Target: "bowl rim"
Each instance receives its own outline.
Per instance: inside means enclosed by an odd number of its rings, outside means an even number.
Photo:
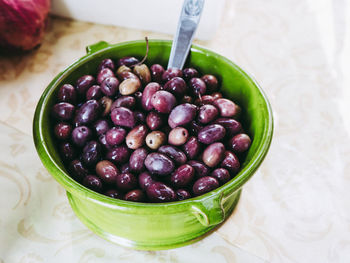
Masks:
[[[225,184],[203,195],[184,200],[162,203],[151,203],[135,202],[112,198],[96,192],[87,188],[69,176],[52,157],[49,151],[43,135],[43,120],[44,110],[50,97],[54,91],[54,88],[61,79],[70,74],[78,67],[87,62],[94,59],[95,56],[111,49],[123,47],[130,45],[145,45],[145,40],[134,40],[113,44],[109,44],[103,41],[91,46],[87,47],[87,54],[69,65],[51,81],[42,94],[37,104],[33,120],[33,138],[37,152],[42,162],[51,175],[69,192],[94,202],[114,208],[121,207],[125,209],[138,207],[147,208],[172,207],[182,205],[191,205],[195,202],[202,202],[217,196],[221,196],[224,192],[229,191],[233,193],[240,189],[252,176],[261,164],[265,157],[271,144],[273,132],[273,115],[270,103],[266,95],[255,79],[244,70],[233,62],[222,55],[198,45],[192,45],[190,50],[197,52],[208,54],[222,60],[238,71],[250,82],[256,87],[263,98],[267,109],[266,124],[264,127],[263,136],[260,144],[249,162],[239,172],[235,177]],[[172,40],[149,39],[149,45],[156,45],[160,46],[165,45],[171,46]],[[89,48],[93,46],[97,46],[96,51]]]

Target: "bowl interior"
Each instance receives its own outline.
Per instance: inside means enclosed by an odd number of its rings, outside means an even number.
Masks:
[[[236,65],[224,57],[213,52],[197,46],[192,46],[185,67],[190,66],[197,68],[203,74],[212,74],[218,77],[222,93],[242,107],[242,114],[243,126],[252,139],[252,145],[246,155],[240,173],[231,181],[209,194],[214,194],[219,191],[233,191],[239,188],[249,179],[265,157],[272,138],[273,123],[271,109],[266,97],[255,81]],[[33,130],[35,143],[40,157],[48,170],[68,191],[92,198],[99,196],[110,203],[117,202],[126,202],[119,200],[112,200],[87,189],[69,177],[59,156],[55,140],[52,133],[50,112],[52,107],[56,102],[56,97],[59,87],[65,83],[74,84],[79,77],[86,74],[95,75],[100,61],[105,58],[117,59],[126,56],[134,56],[140,58],[144,56],[146,49],[145,41],[134,41],[114,45],[102,44],[87,55],[71,65],[57,76],[50,84],[43,94],[38,104],[34,118]],[[149,41],[149,50],[148,57],[145,63],[149,65],[156,63],[162,64],[166,68],[171,46],[171,41]],[[205,198],[205,195],[196,198],[196,199]],[[104,49],[98,50],[101,46]]]

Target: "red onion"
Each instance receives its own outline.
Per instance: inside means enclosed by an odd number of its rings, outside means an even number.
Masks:
[[[4,47],[10,49],[30,50],[40,44],[43,37],[50,5],[50,0],[0,0],[0,47]]]

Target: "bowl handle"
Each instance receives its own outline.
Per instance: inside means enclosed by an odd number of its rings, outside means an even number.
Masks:
[[[108,47],[112,45],[104,41],[99,41],[101,42],[98,42],[94,44],[87,46],[86,49],[87,54],[91,54],[95,53],[100,50]]]
[[[224,221],[225,215],[224,208],[223,210],[222,203],[222,195],[212,198],[207,198],[209,199],[203,201],[194,203],[191,207],[192,212],[201,224],[207,227],[219,224]]]

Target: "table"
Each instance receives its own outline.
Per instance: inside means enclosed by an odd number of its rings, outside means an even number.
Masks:
[[[350,136],[350,91],[348,87],[350,83],[350,5],[346,1],[324,0],[320,1],[292,0],[282,1],[236,0],[227,2],[220,29],[211,41],[194,41],[227,57],[248,71],[262,86],[271,102],[275,120],[274,138],[268,155],[258,171],[244,187],[239,204],[228,220],[212,234],[199,242],[182,248],[155,252],[145,252],[119,247],[96,236],[75,217],[68,203],[64,190],[47,172],[37,156],[32,139],[32,120],[35,106],[42,92],[56,74],[85,53],[85,46],[103,40],[112,43],[137,39],[149,38],[172,39],[170,35],[74,21],[51,17],[46,36],[40,48],[28,54],[0,57],[0,259],[0,263],[23,262],[178,262],[348,262],[350,258],[350,238],[349,234],[350,218]]]

